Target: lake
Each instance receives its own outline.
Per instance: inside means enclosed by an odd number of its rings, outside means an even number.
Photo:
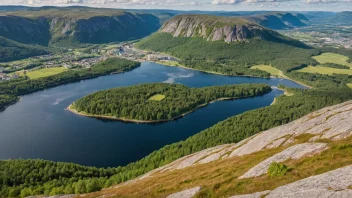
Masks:
[[[271,104],[274,98],[284,93],[276,89],[262,96],[228,101],[215,102],[188,115],[178,120],[160,124],[135,124],[104,120],[79,116],[67,111],[66,107],[76,100],[90,93],[105,89],[121,86],[126,86],[144,83],[159,82],[180,83],[190,87],[200,87],[216,85],[248,83],[264,83],[274,86],[281,84],[291,87],[303,88],[303,86],[288,80],[276,78],[268,79],[244,77],[233,77],[217,75],[175,67],[170,67],[144,61],[140,67],[127,73],[105,76],[60,86],[31,94],[23,96],[19,102],[0,113],[0,159],[8,159],[27,158],[69,162],[100,167],[109,167],[124,165],[142,158],[152,152],[164,146],[187,138],[229,117],[251,110],[267,106]]]

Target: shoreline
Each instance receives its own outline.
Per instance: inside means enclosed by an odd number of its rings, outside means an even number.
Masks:
[[[197,110],[213,103],[220,101],[232,100],[246,98],[255,97],[253,96],[250,96],[246,97],[231,97],[221,98],[211,101],[208,103],[203,104],[199,105],[193,109],[180,115],[174,117],[170,119],[154,120],[141,120],[122,118],[118,118],[114,116],[98,115],[92,115],[80,112],[72,108],[73,103],[69,105],[66,109],[67,110],[77,115],[86,117],[95,118],[99,118],[113,120],[131,123],[142,124],[152,124],[163,123],[173,121],[181,118],[187,115],[192,113]],[[262,93],[265,94],[270,92],[265,92],[267,93]]]
[[[281,77],[272,76],[268,77],[261,77],[250,75],[233,75],[225,74],[217,72],[210,71],[191,68],[185,66],[178,63],[178,65],[170,65],[164,64],[167,63],[168,62],[162,61],[145,60],[143,61],[151,62],[164,65],[165,66],[174,67],[178,67],[191,70],[198,71],[210,74],[215,74],[224,76],[241,77],[261,78],[268,79],[274,78],[285,79],[292,81],[309,89],[313,89],[314,88],[310,86],[296,80],[294,80],[290,78],[283,74],[283,73],[281,70],[280,73]],[[157,52],[160,54],[164,55],[169,56],[175,59],[180,60],[179,58],[175,57],[165,53],[163,53]],[[140,50],[144,52],[155,52],[153,51],[152,51],[144,49],[135,48],[135,49]],[[164,63],[162,62],[166,62]]]

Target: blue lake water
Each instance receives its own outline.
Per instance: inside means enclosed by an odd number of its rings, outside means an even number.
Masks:
[[[183,140],[231,116],[239,114],[249,110],[255,109],[270,105],[276,97],[284,92],[275,89],[271,92],[262,96],[238,100],[215,102],[176,121],[159,124],[130,124],[117,121],[109,121],[79,116],[64,109],[74,101],[90,93],[105,89],[121,86],[126,86],[144,83],[157,82],[180,83],[190,87],[200,87],[216,85],[248,83],[264,83],[274,86],[281,84],[291,87],[303,88],[300,84],[284,79],[268,79],[244,77],[233,77],[216,75],[175,67],[169,67],[154,63],[144,62],[139,68],[123,74],[111,75],[60,86],[31,94],[22,96],[22,100],[0,113],[0,159],[11,159],[24,158],[43,159],[57,161],[72,162],[84,165],[103,167],[124,165],[142,158],[152,152],[166,145]]]

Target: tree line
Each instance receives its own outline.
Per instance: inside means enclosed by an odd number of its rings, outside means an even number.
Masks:
[[[16,96],[10,95],[0,95],[0,111],[4,110],[5,107],[14,103],[18,101],[16,100],[20,99]]]
[[[351,75],[343,74],[335,74],[331,75],[323,74],[308,73],[302,72],[293,71],[291,72],[285,73],[285,75],[292,79],[296,80],[305,84],[313,87],[326,89],[331,88],[348,88],[347,84],[352,82],[352,77]]]
[[[78,101],[74,102],[72,107],[79,112],[83,112],[90,115],[96,115],[113,116],[117,118],[123,118],[128,119],[149,121],[158,120],[165,120],[174,118],[190,111],[202,104],[206,104],[217,99],[228,97],[232,98],[237,97],[249,97],[263,94],[268,92],[272,89],[268,85],[262,84],[245,84],[235,85],[215,86],[200,88],[189,88],[183,85],[178,84],[152,83],[120,88],[111,89],[97,92],[84,97]],[[165,99],[158,101],[154,100],[150,100],[150,98],[158,94],[165,96]]]

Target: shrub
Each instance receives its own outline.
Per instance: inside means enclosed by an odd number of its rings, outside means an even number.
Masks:
[[[269,176],[272,177],[284,176],[289,170],[289,169],[286,165],[274,162],[274,163],[271,164],[268,171]]]

